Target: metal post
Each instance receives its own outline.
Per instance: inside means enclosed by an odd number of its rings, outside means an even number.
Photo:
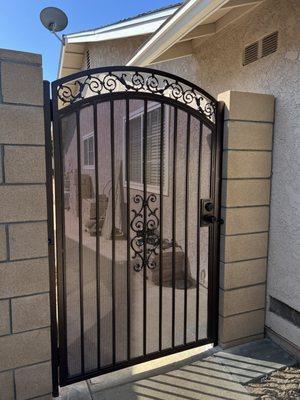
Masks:
[[[50,89],[50,85],[48,81],[43,81],[44,97],[44,112],[45,134],[46,181],[47,205],[47,218],[48,240],[49,272],[50,296],[50,308],[51,330],[51,347],[52,369],[52,393],[53,397],[59,397],[58,369],[58,331],[56,309],[57,296],[56,295],[56,276],[55,253],[54,219],[53,212],[54,214],[53,199],[53,176],[52,153],[51,122],[51,110]]]

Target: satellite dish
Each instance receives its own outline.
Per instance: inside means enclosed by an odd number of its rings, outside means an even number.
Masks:
[[[65,29],[68,23],[68,19],[66,15],[63,11],[58,8],[54,7],[45,7],[40,13],[40,19],[45,28],[53,33],[58,32],[59,32]]]

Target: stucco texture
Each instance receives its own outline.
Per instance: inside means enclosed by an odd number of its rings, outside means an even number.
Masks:
[[[298,0],[268,0],[224,30],[205,41],[195,49],[195,57],[198,62],[198,68],[195,67],[194,56],[180,59],[170,68],[167,62],[158,67],[182,75],[189,75],[191,80],[198,71],[198,76],[194,81],[214,96],[228,90],[233,90],[272,94],[276,99],[273,154],[270,233],[268,271],[268,294],[280,300],[300,312],[300,274],[299,270],[300,250],[300,137],[299,133],[300,129],[300,51],[299,47],[300,37],[300,9]],[[243,50],[245,46],[278,29],[279,35],[279,43],[277,52],[246,66],[242,65]],[[289,329],[285,329],[285,336],[293,342],[296,335],[289,337]],[[270,317],[270,327],[276,331],[276,325]],[[190,65],[190,73],[187,72],[187,64]],[[298,345],[300,345],[299,334],[298,335]]]
[[[134,54],[134,53],[141,45],[145,41],[147,36],[139,36],[137,37],[127,38],[118,40],[114,40],[91,44],[89,44],[87,48],[88,48],[90,56],[91,68],[96,67],[101,67],[115,65],[125,65]]]

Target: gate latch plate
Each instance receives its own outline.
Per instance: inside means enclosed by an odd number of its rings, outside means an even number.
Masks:
[[[200,223],[200,227],[205,227],[215,223],[223,224],[224,222],[223,218],[217,218],[215,215],[215,206],[212,200],[210,199],[201,199],[201,208]]]

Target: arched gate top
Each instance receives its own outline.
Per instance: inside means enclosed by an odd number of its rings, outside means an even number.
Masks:
[[[123,93],[136,93],[154,96],[171,100],[182,104],[189,107],[200,114],[202,118],[206,119],[209,123],[214,125],[216,123],[217,101],[209,94],[198,86],[178,76],[165,72],[147,68],[120,66],[113,66],[93,69],[84,71],[64,77],[52,83],[52,94],[58,110],[61,110],[73,104],[82,102],[85,100],[106,94]]]

